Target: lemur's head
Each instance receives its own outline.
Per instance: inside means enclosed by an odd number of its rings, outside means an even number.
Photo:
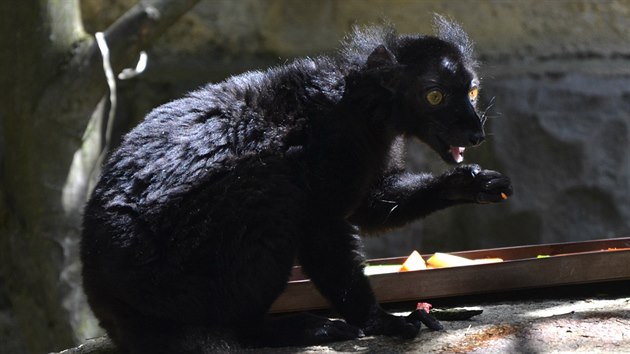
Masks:
[[[400,133],[417,137],[436,151],[447,163],[459,163],[463,161],[464,151],[466,147],[479,145],[485,138],[483,127],[484,122],[477,109],[477,103],[480,87],[480,80],[475,72],[477,65],[472,52],[472,44],[465,32],[457,25],[436,14],[435,21],[437,36],[396,36],[394,31],[390,29],[381,38],[380,44],[373,48],[368,56],[364,66],[365,70],[382,73],[381,82],[391,96],[392,108],[391,122],[396,130]],[[373,38],[376,32],[371,32]]]

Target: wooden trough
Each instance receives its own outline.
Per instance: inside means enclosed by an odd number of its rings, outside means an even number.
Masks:
[[[546,287],[625,280],[630,280],[630,237],[578,242],[523,246],[488,249],[449,253],[473,259],[501,257],[505,262],[372,275],[368,278],[380,303],[426,300],[430,299]],[[286,289],[272,306],[270,312],[274,313],[321,309],[329,308],[329,304],[320,294],[312,283],[302,272],[300,267],[296,266]],[[402,264],[407,257],[368,260],[368,265]],[[422,255],[425,259],[431,255]]]

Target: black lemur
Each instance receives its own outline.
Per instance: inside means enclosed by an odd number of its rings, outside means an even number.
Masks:
[[[83,285],[91,308],[116,345],[125,353],[200,353],[216,351],[224,342],[250,346],[306,345],[379,334],[412,338],[418,333],[420,325],[416,312],[404,318],[388,314],[380,307],[363,272],[364,260],[358,235],[398,227],[437,210],[458,204],[500,202],[513,191],[509,179],[498,172],[480,169],[477,165],[461,165],[465,147],[479,145],[484,139],[483,118],[476,107],[480,85],[470,40],[460,27],[438,16],[436,20],[437,35],[399,35],[389,26],[354,30],[336,55],[302,59],[264,71],[248,72],[205,87],[153,110],[125,139],[109,159],[85,210],[81,250]],[[267,317],[269,307],[284,289],[292,266],[296,260],[344,321],[304,314],[287,317]],[[427,144],[448,163],[459,166],[439,176],[405,172],[401,147],[406,137],[414,137]]]

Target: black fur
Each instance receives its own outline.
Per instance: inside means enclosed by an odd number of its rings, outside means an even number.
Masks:
[[[376,232],[400,226],[439,209],[463,203],[498,202],[511,193],[510,181],[499,173],[464,164],[440,176],[406,173],[402,161],[402,139],[415,136],[429,145],[446,161],[455,164],[457,156],[450,147],[476,145],[484,138],[482,122],[468,93],[478,82],[470,41],[459,27],[437,17],[438,36],[398,36],[391,27],[358,30],[345,41],[339,56],[304,59],[262,72],[249,72],[206,87],[153,110],[137,128],[130,132],[108,162],[85,211],[81,252],[84,286],[91,308],[116,344],[128,353],[203,353],[227,348],[234,344],[273,346],[311,344],[375,334],[415,337],[420,327],[418,316],[394,317],[379,308],[364,274],[358,232]],[[283,289],[295,258],[346,322],[299,314],[288,318],[267,318],[266,311]],[[426,93],[438,89],[444,95],[441,104],[433,106],[427,102]]]

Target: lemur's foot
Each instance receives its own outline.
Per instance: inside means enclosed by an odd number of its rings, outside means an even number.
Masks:
[[[424,320],[419,312],[421,310],[416,310],[409,315],[404,317],[389,314],[381,311],[374,317],[367,322],[363,327],[363,332],[367,335],[378,335],[397,336],[406,339],[410,339],[414,338],[418,335],[421,326]]]

